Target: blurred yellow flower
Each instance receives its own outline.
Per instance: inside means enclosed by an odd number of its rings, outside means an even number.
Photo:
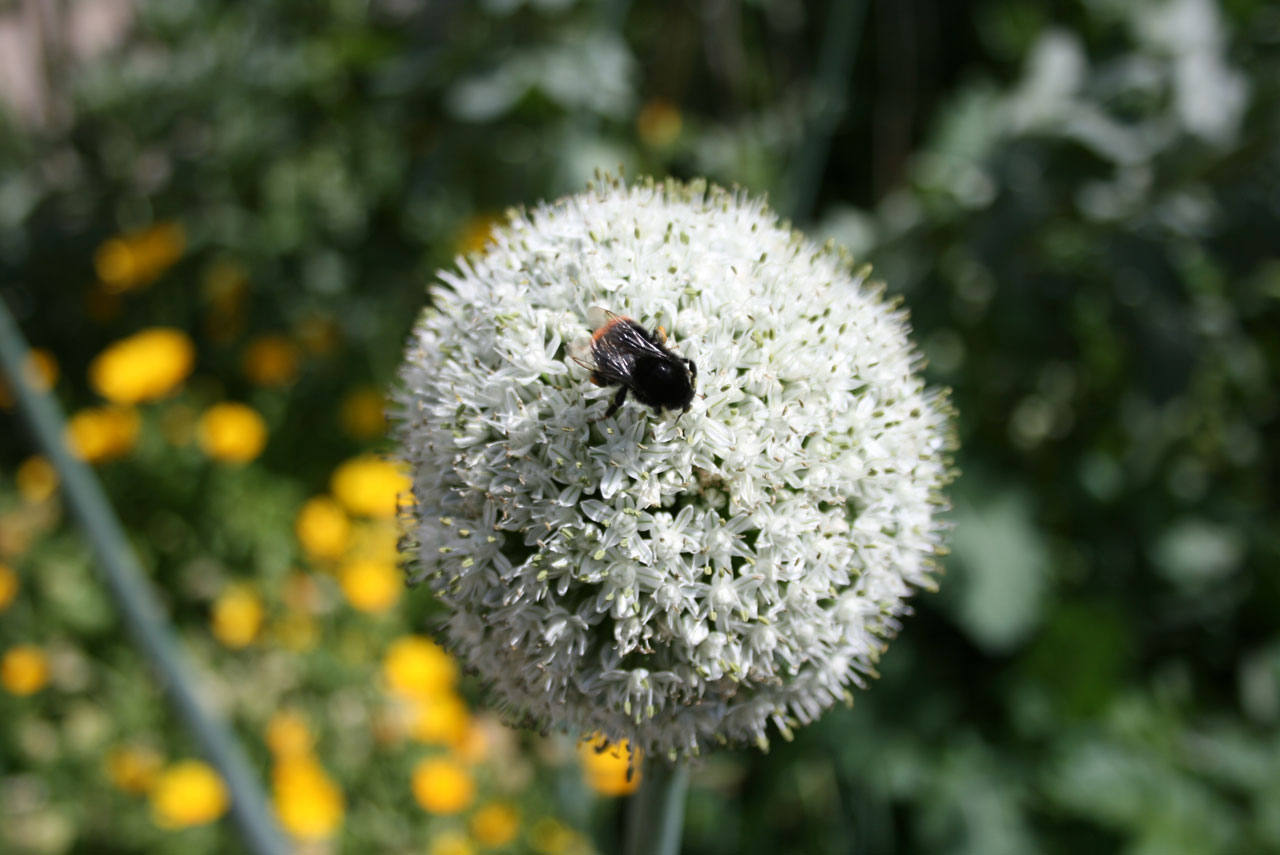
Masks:
[[[32,504],[39,504],[52,496],[59,484],[59,476],[52,464],[44,456],[34,455],[24,460],[19,466],[15,475],[16,485],[25,502]]]
[[[662,98],[652,98],[645,103],[638,114],[636,120],[637,135],[645,145],[656,148],[662,148],[675,141],[680,135],[682,128],[682,116],[678,107],[669,100]]]
[[[27,382],[38,391],[47,391],[55,385],[59,374],[59,366],[56,358],[51,351],[41,348],[34,348],[29,352],[25,365],[24,372]],[[8,384],[8,379],[0,375],[0,409],[10,409],[15,403],[14,393]]]
[[[267,387],[286,386],[296,381],[299,371],[300,355],[298,345],[286,336],[277,333],[259,336],[247,345],[242,360],[242,369],[246,377],[254,384]]]
[[[4,563],[0,563],[0,612],[5,611],[16,597],[20,587],[20,579],[14,570]]]
[[[242,265],[232,260],[222,259],[215,262],[205,271],[202,292],[206,307],[203,325],[206,334],[212,341],[225,342],[236,336],[244,323],[248,291],[248,273]]]
[[[22,696],[30,695],[39,691],[47,685],[49,676],[49,659],[40,647],[28,644],[21,644],[9,648],[0,660],[0,684],[11,694]]]
[[[625,740],[620,743],[609,743],[601,733],[579,742],[578,751],[580,761],[588,787],[603,796],[621,796],[630,794],[639,786],[641,775],[640,765],[642,753],[631,751],[629,743]]]
[[[457,682],[458,672],[454,659],[440,647],[429,639],[418,636],[403,636],[392,643],[388,648],[383,661],[384,676],[391,690],[398,694],[409,697],[426,697],[451,692]]]
[[[347,551],[348,557],[399,565],[401,556],[400,547],[401,530],[397,520],[385,518],[370,520],[363,520],[353,524],[351,531],[351,541]]]
[[[350,538],[350,521],[342,505],[328,495],[312,497],[304,504],[295,521],[295,533],[304,551],[313,559],[330,559],[340,557],[345,551]]]
[[[410,732],[414,739],[430,745],[449,746],[460,746],[468,733],[471,716],[465,702],[454,693],[443,693],[438,695],[415,699],[414,704],[414,713]]]
[[[509,804],[494,802],[480,807],[471,818],[470,825],[472,834],[478,842],[487,847],[495,848],[505,846],[515,839],[519,826],[519,815],[516,809]]]
[[[181,225],[175,222],[162,222],[143,230],[113,237],[99,246],[94,255],[94,268],[107,293],[124,293],[149,285],[180,258],[185,248],[185,234]]]
[[[368,440],[382,435],[386,427],[386,418],[384,410],[384,396],[377,390],[370,387],[361,387],[348,392],[341,402],[339,415],[341,427],[345,433],[358,440]]]
[[[267,441],[267,429],[265,421],[257,411],[246,405],[234,402],[223,402],[210,407],[201,415],[197,430],[198,440],[204,452],[213,459],[236,463],[250,462],[261,453]]]
[[[104,462],[126,455],[136,443],[141,427],[141,420],[137,410],[129,407],[108,406],[81,409],[68,418],[66,430],[66,440],[70,451],[82,460],[92,463]]]
[[[339,571],[339,580],[345,597],[354,608],[369,613],[385,612],[395,604],[404,588],[403,576],[394,564],[360,559],[345,563]]]
[[[163,760],[159,753],[148,747],[125,745],[112,748],[103,760],[107,776],[111,783],[119,789],[129,794],[142,794],[151,789],[163,764]]]
[[[98,394],[117,404],[132,404],[161,398],[172,392],[191,372],[194,366],[195,348],[190,338],[181,330],[157,327],[144,330],[111,345],[92,360],[89,367],[90,384]]]
[[[466,834],[458,830],[450,829],[438,833],[431,838],[427,850],[427,855],[473,855],[475,850]]]
[[[341,331],[336,322],[327,315],[315,314],[303,319],[298,325],[296,332],[299,340],[307,351],[318,356],[323,356],[333,353],[338,347],[341,341]]]
[[[456,239],[455,252],[464,255],[474,253],[483,252],[490,241],[494,227],[504,222],[504,217],[498,213],[490,212],[483,212],[469,217],[463,225]]]
[[[314,758],[306,754],[281,759],[272,770],[273,799],[280,822],[288,832],[296,837],[308,839],[322,839],[332,836],[342,822],[345,810],[344,797],[339,787]]]
[[[259,633],[264,617],[264,608],[260,598],[252,589],[242,585],[231,585],[224,589],[214,602],[212,609],[212,632],[219,641],[231,648],[242,648],[252,643]]]
[[[297,652],[301,652],[312,649],[316,645],[319,635],[319,629],[315,621],[310,615],[292,610],[274,623],[273,634],[278,643],[290,650]]]
[[[409,491],[410,482],[402,467],[394,463],[371,454],[366,454],[344,462],[335,471],[331,480],[331,490],[341,503],[353,514],[376,517],[390,517],[396,514],[400,494]]]
[[[475,791],[474,781],[465,767],[451,760],[440,758],[427,758],[417,763],[412,774],[411,786],[414,797],[420,807],[432,814],[442,815],[455,814],[464,810],[472,803]]]
[[[151,811],[155,823],[163,828],[177,828],[207,824],[221,817],[229,806],[229,796],[224,782],[214,769],[201,761],[187,760],[174,764],[161,772],[150,790]]]
[[[270,751],[279,758],[303,756],[309,753],[313,743],[313,738],[306,720],[303,715],[295,710],[280,710],[273,715],[266,728],[266,743]]]

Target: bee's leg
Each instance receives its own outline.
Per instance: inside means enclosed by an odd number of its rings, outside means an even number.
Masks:
[[[628,391],[628,387],[623,385],[615,396],[611,404],[604,414],[603,418],[607,418],[615,414],[624,402]]]
[[[663,326],[658,326],[655,332],[656,337],[660,343],[665,344],[667,337],[665,329]]]

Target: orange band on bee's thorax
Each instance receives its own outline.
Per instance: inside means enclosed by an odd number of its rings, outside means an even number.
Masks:
[[[593,333],[592,340],[593,343],[600,339],[601,336],[618,324],[631,319],[618,316],[614,316],[606,323],[600,327]]]

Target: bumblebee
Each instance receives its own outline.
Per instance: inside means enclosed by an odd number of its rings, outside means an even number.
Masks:
[[[630,318],[618,315],[599,307],[591,307],[586,318],[594,331],[589,343],[578,346],[570,356],[591,371],[591,381],[600,386],[621,386],[603,417],[610,417],[622,406],[629,391],[636,400],[658,412],[669,410],[687,411],[693,399],[697,371],[695,363],[690,359],[678,356],[667,347],[665,330],[660,326],[652,333]]]

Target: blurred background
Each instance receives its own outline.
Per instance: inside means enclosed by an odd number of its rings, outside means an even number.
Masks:
[[[251,4],[181,0],[10,0],[0,3],[0,293],[34,347],[29,371],[67,410],[71,445],[96,468],[212,699],[231,720],[298,851],[455,854],[616,852],[627,759],[500,727],[453,662],[429,641],[430,594],[400,586],[393,513],[402,476],[386,463],[383,400],[432,272],[482,247],[504,209],[580,190],[597,169],[710,180],[760,193],[814,238],[842,243],[908,301],[932,382],[955,389],[962,475],[953,488],[955,535],[940,593],[922,595],[869,691],[765,755],[752,750],[712,755],[697,770],[688,804],[685,853],[1133,853],[1280,853],[1280,520],[1276,506],[1280,298],[1280,7],[1262,0],[707,0],[639,3],[574,0],[264,0]],[[0,849],[21,853],[243,852],[224,793],[134,646],[67,511],[56,473],[22,425],[7,385],[0,399]]]

